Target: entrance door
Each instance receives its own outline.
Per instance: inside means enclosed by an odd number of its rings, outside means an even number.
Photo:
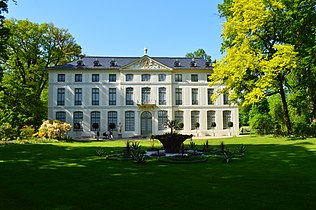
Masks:
[[[147,136],[151,135],[152,131],[152,114],[150,112],[146,111],[141,114],[141,135],[146,136]]]

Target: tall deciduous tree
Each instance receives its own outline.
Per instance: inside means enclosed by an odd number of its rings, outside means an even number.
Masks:
[[[202,58],[206,60],[212,59],[210,58],[212,57],[208,55],[205,51],[206,50],[200,49],[196,50],[197,51],[187,53],[185,57],[192,58]]]
[[[4,21],[4,26],[10,30],[11,35],[7,43],[6,52],[8,59],[4,61],[5,74],[2,83],[4,89],[0,95],[0,105],[3,110],[2,118],[15,126],[20,126],[23,124],[40,124],[42,119],[46,117],[47,107],[47,101],[45,101],[47,90],[48,75],[47,68],[66,63],[75,59],[81,54],[81,47],[77,44],[72,36],[67,30],[57,28],[52,24],[41,24],[33,23],[27,20],[21,20],[12,19]]]
[[[286,98],[286,84],[289,79],[294,73],[297,66],[297,53],[293,44],[286,42],[286,31],[288,27],[285,23],[285,17],[289,10],[280,0],[272,0],[268,1],[262,0],[228,0],[220,7],[222,14],[226,19],[223,31],[223,49],[226,53],[225,57],[215,66],[211,84],[222,83],[227,86],[217,93],[230,93],[230,99],[237,102],[241,101],[243,105],[257,103],[264,99],[268,96],[276,93],[280,94],[283,106],[285,121],[289,135],[292,131]]]

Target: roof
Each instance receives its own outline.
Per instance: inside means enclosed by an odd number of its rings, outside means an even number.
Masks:
[[[78,60],[68,63],[64,65],[54,67],[49,69],[57,70],[58,69],[68,70],[75,69],[120,69],[132,63],[142,59],[146,57],[166,66],[172,69],[211,69],[213,68],[210,63],[211,62],[201,58],[197,58],[191,59],[193,58],[179,57],[150,57],[146,55],[141,57],[114,57],[108,56],[110,57],[102,56],[86,56]],[[192,61],[196,64],[191,64]]]

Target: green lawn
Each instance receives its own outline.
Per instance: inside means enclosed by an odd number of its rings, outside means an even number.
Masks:
[[[237,138],[213,139],[208,141],[213,147],[217,147],[223,140],[228,148],[234,149],[237,144],[243,144],[247,147],[246,156],[242,159],[237,159],[228,164],[218,159],[211,159],[204,163],[192,164],[171,164],[163,163],[153,159],[142,165],[136,164],[130,161],[111,161],[95,155],[96,150],[102,148],[106,151],[121,149],[125,146],[125,142],[119,141],[80,143],[29,144],[19,145],[0,145],[0,209],[118,209],[122,210],[131,209],[253,209],[316,209],[316,139],[300,140],[287,140],[282,138],[262,137],[241,137]],[[200,145],[204,144],[205,140],[195,140]],[[141,142],[142,145],[150,146],[150,142]]]

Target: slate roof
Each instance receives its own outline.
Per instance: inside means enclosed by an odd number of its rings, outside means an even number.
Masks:
[[[85,56],[79,60],[71,62],[67,64],[50,68],[50,69],[54,70],[61,69],[66,70],[77,69],[119,69],[143,57],[114,57],[108,56],[110,57],[96,56]],[[212,69],[212,66],[207,67],[206,64],[207,60],[200,58],[195,58],[196,65],[195,67],[191,67],[192,58],[178,57],[148,57],[160,63],[173,69]],[[176,60],[180,62],[180,66],[175,66],[175,62]],[[115,61],[116,65],[111,67],[111,62]],[[82,65],[78,65],[78,61],[82,61]],[[95,65],[96,60],[100,65]]]

